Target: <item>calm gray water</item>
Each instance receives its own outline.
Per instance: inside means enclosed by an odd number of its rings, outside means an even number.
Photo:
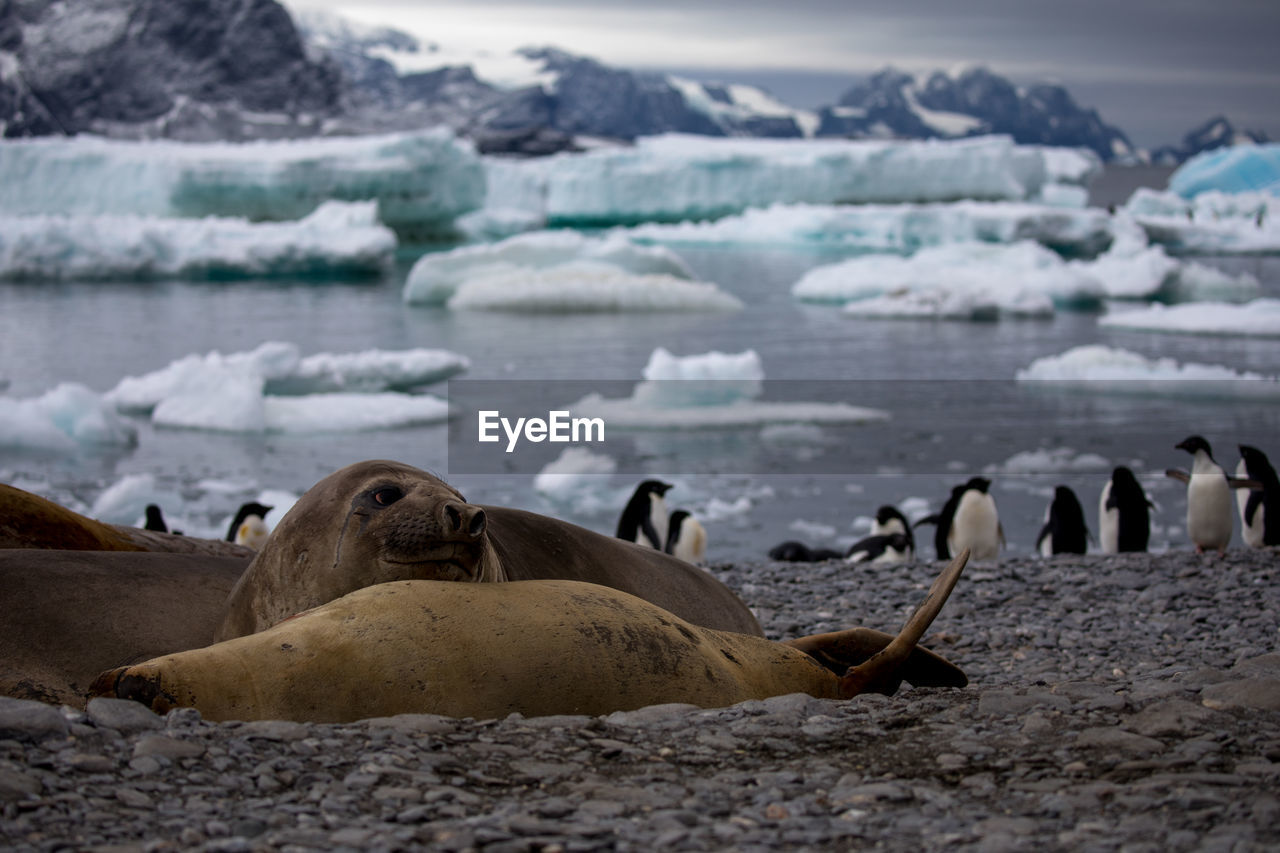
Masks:
[[[1196,402],[1093,394],[1045,394],[1008,381],[1034,359],[1094,341],[1157,356],[1280,374],[1280,342],[1100,330],[1092,313],[1060,313],[1051,321],[956,322],[856,320],[831,307],[802,305],[790,299],[789,287],[806,269],[833,259],[806,252],[678,250],[699,275],[742,299],[746,310],[736,314],[517,315],[403,305],[400,295],[406,265],[382,281],[355,284],[302,282],[0,285],[0,378],[10,379],[9,396],[34,397],[61,381],[76,381],[101,391],[193,352],[248,350],[267,340],[294,341],[305,354],[437,346],[461,352],[473,361],[466,379],[503,379],[537,397],[537,379],[635,380],[656,346],[679,354],[756,349],[770,380],[823,380],[847,401],[890,410],[889,423],[823,429],[821,436],[796,442],[765,440],[758,429],[709,434],[652,433],[624,438],[622,471],[600,490],[607,498],[650,472],[676,480],[669,503],[702,509],[712,497],[730,504],[747,495],[752,509],[709,522],[712,560],[757,556],[782,538],[831,545],[833,538],[789,528],[796,519],[824,525],[851,539],[853,518],[872,514],[878,504],[919,496],[937,507],[952,485],[1026,450],[1067,448],[1138,468],[1159,506],[1154,544],[1181,547],[1182,495],[1157,473],[1190,460],[1172,445],[1194,431],[1208,436],[1221,463],[1235,466],[1237,443],[1251,443],[1279,456],[1280,405],[1229,399]],[[140,445],[132,451],[57,455],[0,451],[0,480],[41,483],[50,497],[86,504],[127,473],[149,472],[176,491],[189,491],[203,478],[232,480],[300,492],[337,467],[366,458],[392,458],[444,473],[474,501],[522,505],[611,533],[621,502],[591,511],[549,502],[533,492],[529,475],[485,476],[449,471],[445,426],[310,436],[250,436],[152,428],[140,422]],[[1110,467],[1022,476],[994,469],[995,493],[1013,552],[1030,551],[1054,484],[1064,482],[1076,489],[1093,524],[1098,494]],[[1268,295],[1280,295],[1280,258],[1208,258],[1205,263],[1256,274]]]

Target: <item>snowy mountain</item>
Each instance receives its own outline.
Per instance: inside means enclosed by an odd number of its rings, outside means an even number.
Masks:
[[[1268,143],[1269,139],[1266,134],[1258,131],[1237,130],[1226,117],[1217,116],[1194,128],[1185,135],[1180,145],[1161,147],[1152,153],[1152,161],[1157,163],[1174,164],[1180,163],[1202,152],[1226,146]]]
[[[119,136],[162,136],[193,139],[230,139],[316,134],[326,117],[340,111],[344,78],[335,63],[308,58],[287,11],[271,0],[0,0],[0,135],[9,137],[90,132]]]
[[[1104,160],[1133,156],[1133,148],[1123,131],[1104,123],[1095,110],[1081,108],[1064,87],[1042,83],[1022,89],[984,68],[973,68],[954,75],[938,71],[923,79],[888,67],[845,92],[836,105],[820,110],[818,134],[859,137],[916,138],[952,137],[996,133],[1010,135],[1019,143],[1092,148]]]

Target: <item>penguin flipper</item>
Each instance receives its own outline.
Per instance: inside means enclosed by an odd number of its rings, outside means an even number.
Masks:
[[[1184,470],[1178,469],[1166,469],[1165,473],[1167,477],[1186,483],[1190,483],[1190,474]]]
[[[1259,481],[1252,479],[1245,479],[1234,477],[1230,475],[1225,475],[1227,479],[1228,483],[1231,488],[1242,489],[1259,490],[1263,489],[1263,484]]]
[[[936,525],[940,523],[941,519],[941,515],[938,513],[933,513],[935,514],[928,515],[916,521],[912,526],[912,528],[918,527],[925,524],[931,524]]]
[[[664,543],[660,539],[656,530],[652,523],[651,517],[646,514],[640,528],[642,533],[654,549],[661,551],[664,549]]]

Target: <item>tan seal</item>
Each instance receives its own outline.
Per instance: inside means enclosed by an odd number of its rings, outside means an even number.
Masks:
[[[251,634],[358,589],[395,580],[437,580],[479,582],[561,579],[596,583],[636,595],[698,626],[758,635],[763,633],[747,606],[712,575],[675,557],[541,515],[509,508],[468,503],[457,490],[431,474],[403,463],[375,459],[350,465],[325,478],[307,491],[281,520],[230,596],[218,640]]]
[[[966,551],[950,563],[897,637],[863,629],[807,637],[789,644],[696,626],[636,596],[594,584],[552,580],[486,584],[398,581],[364,588],[258,633],[104,673],[93,684],[93,693],[141,701],[159,713],[178,707],[194,707],[210,720],[286,719],[313,722],[341,722],[406,713],[432,713],[458,717],[497,718],[509,715],[601,714],[670,702],[712,707],[796,692],[827,698],[848,698],[865,691],[894,692],[902,679],[929,686],[964,686],[965,676],[949,662],[915,646],[953,588],[968,556]]]

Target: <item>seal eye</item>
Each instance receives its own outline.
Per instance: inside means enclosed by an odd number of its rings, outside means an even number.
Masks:
[[[389,486],[380,488],[372,493],[372,497],[375,502],[380,505],[385,506],[391,505],[403,497],[403,492],[398,488]]]

